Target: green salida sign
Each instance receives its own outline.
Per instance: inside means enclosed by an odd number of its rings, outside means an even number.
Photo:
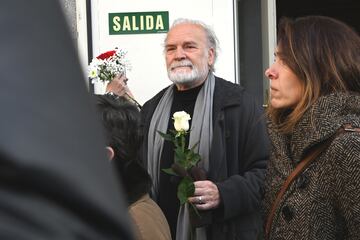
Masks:
[[[109,35],[126,34],[136,34],[159,33],[166,33],[169,29],[169,15],[168,11],[163,11],[159,12],[138,12],[116,13],[109,13]]]

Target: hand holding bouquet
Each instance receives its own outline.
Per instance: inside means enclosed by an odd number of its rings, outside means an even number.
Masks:
[[[108,51],[101,54],[92,60],[92,61],[89,65],[89,69],[88,77],[90,78],[91,82],[94,86],[95,94],[106,94],[106,88],[109,82],[113,81],[114,78],[119,77],[126,76],[126,71],[131,69],[129,62],[125,58],[126,52],[117,48],[114,50]],[[101,89],[96,88],[100,84]]]

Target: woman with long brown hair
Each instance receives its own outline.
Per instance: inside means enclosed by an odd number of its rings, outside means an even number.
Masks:
[[[280,21],[278,28],[278,43],[275,53],[275,61],[264,73],[270,80],[270,97],[268,113],[269,134],[272,146],[271,155],[265,182],[264,212],[265,220],[265,231],[267,239],[359,239],[360,231],[360,36],[344,23],[328,17],[316,16],[308,16],[293,20],[285,18]]]

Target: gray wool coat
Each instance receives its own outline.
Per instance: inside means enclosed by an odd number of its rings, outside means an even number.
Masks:
[[[352,239],[360,239],[360,133],[352,132],[346,132],[336,137],[331,144],[305,171],[289,188],[285,194],[276,212],[272,226],[270,239],[275,240],[282,239],[311,240]],[[311,147],[335,134],[338,128],[345,124],[350,123],[354,127],[360,127],[360,95],[339,93],[322,97],[317,101],[312,109],[305,113],[301,120],[295,127],[290,138],[278,133],[273,124],[269,121],[269,134],[272,146],[270,161],[266,175],[264,205],[264,216],[266,217],[277,192],[286,178],[299,162],[306,151]]]

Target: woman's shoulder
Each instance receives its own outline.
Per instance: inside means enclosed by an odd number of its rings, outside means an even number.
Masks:
[[[350,225],[354,226],[355,222],[351,219],[355,219],[360,211],[360,193],[359,195],[360,187],[360,132],[346,132],[336,137],[330,147],[330,151],[328,155],[328,159],[334,160],[331,162],[332,172],[328,174],[332,177],[332,182],[333,190],[339,210],[349,223]],[[358,232],[358,226],[357,229],[351,229],[355,232]]]
[[[169,226],[164,215],[161,210],[159,206],[150,198],[148,194],[146,194],[140,199],[134,203],[130,205],[129,209],[129,213],[132,219],[134,226],[137,240],[141,239],[143,240],[148,239],[171,240],[171,236]]]
[[[337,136],[332,142],[330,146],[330,154],[335,161],[336,167],[342,167],[349,168],[354,170],[357,169],[360,171],[360,132],[352,131],[345,131]]]

